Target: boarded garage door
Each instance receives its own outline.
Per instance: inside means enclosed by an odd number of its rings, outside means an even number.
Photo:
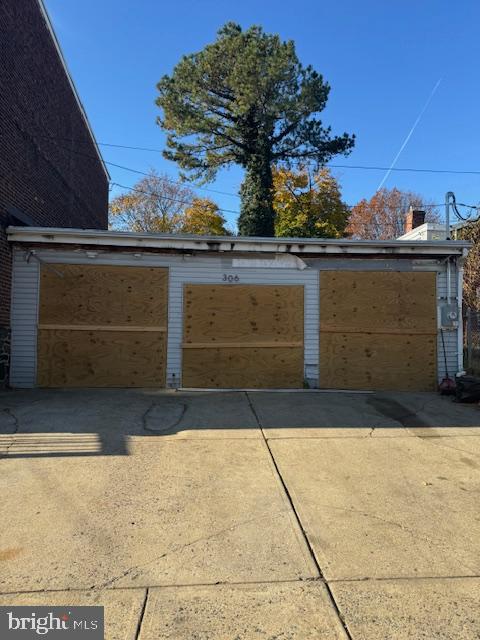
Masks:
[[[292,388],[301,387],[303,383],[303,286],[237,285],[184,285],[184,298],[183,385],[187,387],[208,388]]]
[[[159,268],[55,264],[41,266],[37,369],[38,385],[49,387],[101,387],[118,386],[133,387],[148,386],[165,387],[168,269]]]
[[[320,281],[320,386],[325,388],[397,390],[432,390],[436,388],[436,273],[365,272],[321,272]]]

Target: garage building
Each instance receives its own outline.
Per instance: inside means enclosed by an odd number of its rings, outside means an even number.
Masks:
[[[12,355],[10,381],[12,387],[302,388],[385,390],[434,390],[447,369],[451,376],[462,370],[461,294],[463,266],[469,244],[461,241],[370,241],[270,238],[178,236],[90,230],[12,227],[7,231],[14,250],[12,306]]]

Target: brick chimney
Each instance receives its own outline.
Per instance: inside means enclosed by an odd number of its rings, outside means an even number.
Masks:
[[[425,223],[425,211],[416,209],[414,209],[411,205],[406,215],[405,224],[405,233],[407,233],[413,229]]]

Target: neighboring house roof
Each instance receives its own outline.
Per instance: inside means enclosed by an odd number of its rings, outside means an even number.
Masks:
[[[11,227],[7,229],[8,239],[12,242],[18,242],[34,244],[70,244],[92,246],[110,246],[126,248],[167,250],[185,253],[201,251],[225,253],[287,253],[304,256],[327,254],[346,255],[371,255],[386,254],[392,257],[404,257],[420,255],[439,256],[465,256],[471,243],[464,241],[358,240],[344,239],[250,237],[238,236],[206,236],[178,234],[143,233],[107,230],[93,230],[40,227]]]
[[[91,138],[97,154],[108,180],[110,180],[110,176],[104,160],[101,153],[85,110],[80,98],[72,77],[69,70],[58,39],[55,32],[47,10],[43,0],[37,0],[40,9],[57,51],[59,57],[70,85],[77,104],[85,122],[85,124]]]
[[[409,240],[417,240],[421,241],[432,240],[446,240],[446,229],[445,224],[441,224],[428,222],[412,229],[408,232],[398,237],[397,239],[402,241]]]
[[[401,241],[409,240],[428,241],[445,241],[447,236],[445,224],[427,222],[396,238]],[[455,233],[469,223],[465,222],[460,222],[450,226],[451,234],[455,239]]]

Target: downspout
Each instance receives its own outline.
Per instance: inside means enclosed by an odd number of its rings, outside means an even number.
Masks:
[[[450,256],[449,256],[446,261],[447,267],[447,304],[450,305],[451,303],[451,271]]]
[[[456,265],[457,263],[457,292],[458,314],[457,343],[457,367],[458,373],[464,373],[463,350],[463,309],[462,311],[463,303],[463,276],[464,270],[463,266],[464,262],[464,258],[457,258]]]

